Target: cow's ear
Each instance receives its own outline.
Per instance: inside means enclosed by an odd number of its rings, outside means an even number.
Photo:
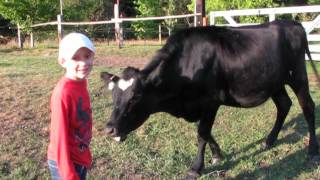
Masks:
[[[116,83],[118,82],[120,78],[117,76],[107,72],[101,72],[100,75],[101,78],[105,83],[108,87],[109,90],[112,90],[114,88],[115,84]]]

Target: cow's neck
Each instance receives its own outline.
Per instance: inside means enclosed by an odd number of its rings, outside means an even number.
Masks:
[[[173,87],[164,84],[156,87],[149,87],[148,92],[152,92],[149,97],[151,102],[148,106],[152,109],[152,113],[161,112],[165,112],[177,117],[181,117],[189,121],[197,121],[200,117],[203,110],[207,109],[206,104],[209,98],[201,96],[200,97],[201,93],[192,93],[192,90],[189,91],[185,90],[177,90]],[[200,94],[197,97],[196,94]],[[151,106],[152,103],[152,108]]]

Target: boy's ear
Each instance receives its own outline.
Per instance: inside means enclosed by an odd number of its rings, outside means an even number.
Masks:
[[[62,67],[66,67],[64,66],[65,60],[64,58],[60,58],[59,57],[58,62]]]
[[[101,72],[100,75],[101,78],[108,87],[109,90],[112,90],[114,88],[115,84],[116,83],[118,82],[120,78],[117,76],[107,72]]]

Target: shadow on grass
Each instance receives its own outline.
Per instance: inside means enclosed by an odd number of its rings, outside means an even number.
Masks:
[[[17,51],[22,51],[22,49],[16,48],[10,48],[6,49],[0,49],[0,53],[9,53]]]
[[[23,49],[17,48],[8,48],[0,49],[0,53],[10,53],[17,52],[26,51],[41,50],[56,49],[59,47],[55,46],[46,46],[44,47],[30,48],[26,47],[28,48],[21,48]]]
[[[13,65],[10,63],[0,63],[0,67],[8,67]]]
[[[232,179],[256,179],[260,177],[263,177],[267,179],[283,179],[296,177],[303,173],[311,172],[315,170],[320,164],[319,155],[312,161],[307,159],[308,147],[310,146],[306,146],[301,149],[289,155],[284,158],[280,158],[279,160],[272,164],[261,164],[257,161],[256,166],[253,170],[242,172]],[[232,157],[243,152],[249,151],[264,142],[266,138],[264,138],[252,143],[241,149],[241,152],[235,152],[231,154],[226,155],[226,159],[221,165],[208,167],[204,170],[203,175],[210,174],[218,169],[224,169],[226,170],[235,168],[240,162],[250,159],[254,158],[264,152],[269,150],[264,150],[262,147],[258,150],[252,153],[233,160],[232,161]],[[302,113],[296,117],[286,122],[281,130],[295,129],[292,134],[288,134],[286,137],[279,139],[275,142],[275,147],[285,143],[294,144],[303,139],[303,137],[309,137],[307,122],[306,122]],[[315,120],[316,122],[316,127],[318,127],[320,123],[317,115],[320,111],[320,105],[317,105],[315,111],[316,116]]]

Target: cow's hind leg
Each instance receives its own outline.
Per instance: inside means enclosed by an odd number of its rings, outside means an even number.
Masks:
[[[212,111],[207,113],[202,119],[200,119],[198,127],[198,152],[197,156],[192,165],[190,169],[187,173],[188,180],[189,179],[193,179],[198,177],[201,175],[201,171],[204,167],[204,159],[205,147],[208,142],[213,154],[213,158],[216,162],[222,158],[221,151],[219,146],[212,136],[211,133],[212,126],[214,121],[214,117],[218,109],[217,107],[216,109],[213,113]]]
[[[308,154],[312,156],[319,155],[319,148],[315,132],[315,105],[310,95],[309,91],[308,78],[305,65],[304,58],[304,52],[301,56],[301,60],[299,61],[298,62],[294,68],[293,72],[290,79],[289,84],[295,93],[298,99],[299,103],[301,107],[306,121],[308,125],[309,137],[309,149]]]
[[[268,136],[263,146],[266,149],[272,147],[274,143],[277,139],[279,133],[284,123],[286,117],[289,111],[292,104],[292,102],[289,97],[284,86],[281,89],[272,96],[272,99],[276,106],[277,110],[277,116],[276,121],[272,130]]]
[[[309,137],[309,149],[308,154],[311,156],[319,155],[319,148],[316,136],[315,129],[315,105],[309,93],[308,80],[306,79],[302,81],[296,81],[294,82],[290,85],[294,91],[298,99],[299,103],[301,107],[306,121],[308,125]]]

